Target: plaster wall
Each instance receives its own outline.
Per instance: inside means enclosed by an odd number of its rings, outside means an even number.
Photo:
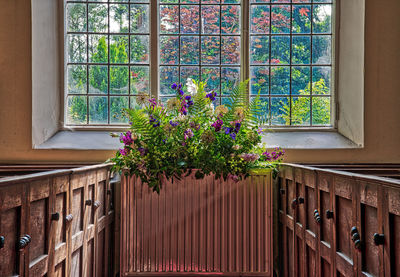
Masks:
[[[288,150],[287,162],[338,163],[400,163],[400,16],[400,0],[366,0],[365,69],[365,102],[364,106],[365,114],[365,147],[361,149],[337,150]],[[101,162],[113,155],[112,151],[32,150],[32,93],[31,38],[31,0],[2,0],[0,10],[0,163],[32,163]]]

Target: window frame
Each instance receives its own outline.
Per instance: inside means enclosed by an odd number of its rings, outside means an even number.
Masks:
[[[65,127],[63,123],[64,113],[64,53],[64,0],[46,0],[36,1],[32,0],[32,149],[116,150],[119,144],[118,139],[110,140],[109,131],[126,131],[126,125],[118,128],[107,126],[102,128],[87,126],[80,128]],[[335,0],[335,42],[332,46],[336,53],[335,58],[335,105],[332,109],[335,121],[335,128],[294,128],[274,129],[271,134],[275,138],[265,135],[267,148],[276,144],[289,149],[356,149],[364,147],[364,75],[365,53],[365,0],[345,1]],[[321,140],[315,140],[315,144],[310,143],[310,139],[321,137],[319,133],[332,139],[331,143],[318,144]],[[153,28],[158,26],[158,21],[152,20]],[[79,141],[90,137],[89,141]],[[300,138],[296,135],[301,133]],[[154,67],[153,71],[158,72]]]
[[[310,122],[311,126],[295,126],[291,125],[285,126],[266,125],[263,127],[277,131],[333,131],[337,130],[337,120],[336,116],[337,112],[336,89],[336,80],[336,65],[337,61],[336,48],[337,41],[336,34],[338,30],[336,6],[339,0],[332,0],[332,15],[331,55],[332,59],[331,64],[331,82],[330,105],[331,112],[330,117],[330,126],[312,126],[312,122]],[[158,99],[160,98],[160,81],[159,70],[160,66],[159,59],[159,41],[161,34],[159,28],[159,7],[160,5],[159,0],[149,0],[149,87],[151,97]],[[250,0],[241,0],[240,25],[240,82],[250,78],[250,9],[251,5]],[[62,111],[62,130],[111,130],[120,131],[125,129],[130,125],[126,124],[94,124],[80,125],[66,124],[66,96],[65,85],[67,81],[66,71],[67,67],[67,52],[66,5],[67,0],[63,0],[63,8],[62,15],[64,34],[64,65],[63,69],[64,81],[63,102],[61,103]],[[251,97],[250,84],[248,85],[248,100]],[[310,3],[302,3],[310,5],[324,3],[315,3],[310,0]],[[108,105],[108,114],[110,114],[110,108]],[[106,97],[110,97],[109,91]],[[128,94],[127,97],[135,97]],[[289,36],[292,37],[292,32],[290,32]],[[124,4],[131,4],[131,2],[127,2]],[[89,110],[86,115],[89,117]],[[290,69],[292,64],[288,64]],[[131,83],[129,75],[129,85]],[[311,16],[311,25],[312,23],[312,14]],[[179,63],[178,67],[182,66]],[[280,3],[284,5],[287,3]],[[130,69],[130,62],[128,66]]]

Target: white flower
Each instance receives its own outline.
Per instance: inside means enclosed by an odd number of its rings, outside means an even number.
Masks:
[[[186,83],[187,91],[192,95],[196,94],[198,90],[197,86],[194,82],[193,79],[189,78],[188,78]]]
[[[206,111],[207,109],[206,113],[208,116],[212,116],[214,113],[214,105],[212,103],[208,103],[210,104],[206,105]]]

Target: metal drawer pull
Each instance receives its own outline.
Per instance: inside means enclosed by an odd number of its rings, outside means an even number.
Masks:
[[[298,203],[300,204],[304,204],[305,201],[303,197],[298,197]]]
[[[89,199],[85,201],[85,205],[87,206],[91,206],[92,205],[92,201],[93,200]]]
[[[358,231],[357,227],[353,226],[355,227],[352,227],[350,234],[351,234],[351,238],[354,243],[356,249],[361,250],[362,246],[360,235]]]
[[[373,238],[375,245],[383,245],[385,242],[385,238],[384,234],[380,234],[376,233],[373,236]]]
[[[99,208],[101,206],[101,202],[99,201],[95,201],[93,205],[95,209]]]
[[[72,222],[73,218],[73,216],[74,215],[70,214],[65,217],[65,218],[67,222]]]
[[[20,250],[21,250],[25,249],[26,245],[27,247],[31,241],[31,237],[27,234],[23,236],[22,236],[19,241],[19,245],[18,245]]]
[[[315,208],[314,213],[314,217],[317,223],[319,224],[321,222],[321,218],[319,213],[317,208],[316,210]]]

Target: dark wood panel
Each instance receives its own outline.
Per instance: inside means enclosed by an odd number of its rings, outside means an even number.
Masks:
[[[80,276],[88,277],[97,276],[108,276],[108,270],[115,262],[107,260],[114,257],[114,243],[107,240],[114,240],[114,207],[108,203],[113,195],[112,189],[108,194],[109,178],[109,164],[90,167],[33,174],[26,176],[20,176],[13,178],[0,178],[0,236],[5,236],[5,244],[0,249],[0,276]],[[94,270],[101,269],[98,274]]]

